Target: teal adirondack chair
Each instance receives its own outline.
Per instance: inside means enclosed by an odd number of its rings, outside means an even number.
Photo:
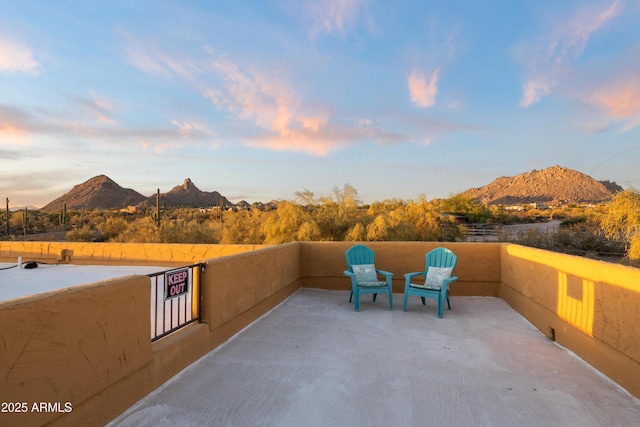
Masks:
[[[360,308],[360,294],[373,294],[373,301],[376,300],[377,293],[385,292],[388,294],[390,311],[393,307],[392,288],[392,279],[393,273],[376,269],[374,261],[375,255],[373,250],[363,245],[355,245],[347,250],[345,255],[348,268],[343,274],[351,278],[351,293],[349,303],[354,296],[354,308],[357,313]],[[379,280],[378,274],[385,277],[384,281]]]
[[[425,255],[425,261],[426,267],[424,272],[414,272],[405,274],[405,286],[403,311],[406,311],[407,302],[409,296],[413,295],[421,297],[423,305],[426,305],[425,298],[434,298],[437,302],[437,308],[438,318],[442,318],[444,309],[444,302],[446,301],[449,309],[451,309],[449,298],[449,284],[458,278],[452,274],[457,261],[457,257],[451,250],[441,247],[432,250]],[[415,279],[420,276],[424,276],[423,281],[419,282]]]

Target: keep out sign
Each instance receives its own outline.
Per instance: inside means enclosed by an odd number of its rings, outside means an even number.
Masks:
[[[188,293],[189,289],[189,268],[177,270],[171,271],[166,273],[165,291],[165,299],[175,298]]]

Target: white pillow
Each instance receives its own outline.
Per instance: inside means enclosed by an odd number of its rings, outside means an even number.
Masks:
[[[441,267],[428,267],[427,274],[425,280],[424,286],[435,289],[440,289],[445,278],[450,278],[454,267],[449,267],[445,268]]]
[[[370,283],[378,281],[377,274],[375,270],[375,264],[362,264],[360,265],[352,265],[353,272],[356,276],[356,282],[360,284],[361,283]]]

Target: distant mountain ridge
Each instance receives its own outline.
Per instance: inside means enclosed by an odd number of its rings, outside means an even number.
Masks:
[[[483,187],[469,189],[461,194],[474,198],[483,203],[495,205],[509,205],[529,203],[538,203],[550,205],[583,204],[596,204],[606,201],[615,193],[624,189],[614,182],[606,181],[597,181],[589,176],[574,170],[559,166],[554,166],[541,170],[535,170],[512,177],[500,177]]]
[[[133,190],[122,187],[105,175],[99,175],[73,187],[70,191],[59,197],[40,209],[44,211],[61,211],[66,202],[67,209],[121,209],[130,206],[143,206],[156,207],[156,195],[145,196]],[[224,207],[234,205],[218,192],[206,192],[199,190],[188,177],[182,185],[175,187],[167,193],[160,193],[160,205],[167,207],[205,207],[220,206],[221,200]]]
[[[577,171],[558,166],[539,170],[535,170],[512,177],[501,177],[486,186],[467,190],[461,194],[478,199],[481,203],[509,205],[528,203],[541,203],[551,205],[600,203],[605,201],[622,188],[614,182],[606,181],[598,181]],[[130,206],[156,207],[156,195],[145,196],[131,189],[122,187],[105,175],[99,175],[75,186],[68,192],[42,207],[42,211],[60,211],[66,202],[67,209],[121,209]],[[160,194],[160,205],[169,208],[180,207],[209,208],[215,206],[248,208],[249,203],[242,201],[235,205],[217,191],[209,192],[200,190],[188,177],[182,184],[175,187],[168,192]]]

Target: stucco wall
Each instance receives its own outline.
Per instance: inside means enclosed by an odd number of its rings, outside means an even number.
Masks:
[[[341,274],[345,267],[344,252],[354,243],[338,242],[306,242],[264,247],[189,245],[161,245],[154,249],[143,245],[77,244],[58,243],[91,260],[105,254],[102,263],[160,262],[164,256],[173,262],[191,263],[205,261],[206,265],[202,278],[201,311],[202,323],[191,325],[154,343],[150,344],[149,281],[146,276],[132,276],[51,293],[0,303],[0,375],[7,379],[0,384],[0,396],[4,401],[47,402],[74,405],[71,413],[19,414],[0,417],[0,425],[39,425],[50,421],[55,425],[103,425],[185,367],[254,321],[302,286],[349,290],[349,280]],[[635,328],[640,318],[640,270],[513,245],[495,243],[367,242],[376,254],[376,266],[395,273],[394,292],[403,292],[404,272],[423,270],[425,253],[440,245],[451,249],[459,256],[455,272],[460,280],[451,287],[453,295],[477,295],[500,296],[544,332],[571,350],[640,398],[640,340]],[[62,247],[47,243],[28,243],[33,254],[56,254]],[[12,256],[26,256],[12,247]]]
[[[273,246],[249,253],[238,254],[231,257],[208,260],[206,266],[202,284],[202,321],[208,324],[212,333],[212,346],[216,346],[268,311],[300,287],[300,252],[298,242]]]
[[[405,242],[367,242],[362,243],[374,250],[376,267],[393,273],[393,288],[396,293],[404,293],[404,274],[410,272],[425,271],[425,254],[436,247],[443,246],[452,250],[459,257],[454,272],[459,279],[450,286],[452,295],[498,296],[500,281],[500,270],[501,244],[497,243]],[[326,289],[343,290],[350,289],[350,281],[342,274],[346,268],[345,251],[355,243],[349,242],[301,242],[300,269],[303,287],[314,287]]]
[[[42,425],[59,416],[58,412],[33,412],[33,403],[59,403],[62,410],[75,409],[90,397],[98,394],[140,369],[152,359],[149,322],[150,290],[149,278],[145,276],[130,276],[112,280],[0,303],[0,377],[2,381],[0,389],[0,402],[26,402],[28,413],[0,414],[0,425]],[[131,384],[144,390],[146,384]],[[71,407],[64,407],[68,401]]]
[[[0,375],[7,380],[0,383],[0,396],[4,402],[27,402],[29,412],[0,417],[0,426],[38,426],[48,422],[54,425],[103,425],[181,370],[223,342],[285,299],[300,287],[300,252],[298,243],[264,247],[236,245],[160,245],[156,248],[137,244],[63,244],[65,249],[71,248],[78,257],[101,264],[148,262],[157,265],[167,260],[184,263],[205,262],[206,266],[202,276],[201,314],[203,324],[193,324],[152,344],[150,340],[150,282],[147,276],[131,276],[0,303]],[[32,243],[26,248],[22,242],[12,242],[10,253],[16,256],[44,258],[57,253],[61,247],[48,243]],[[67,413],[54,412],[38,413],[32,411],[33,402],[56,404],[64,411],[68,401],[73,411]],[[206,254],[213,258],[199,258]]]
[[[502,283],[500,296],[550,338],[573,351],[586,361],[621,385],[634,395],[640,397],[640,332],[637,327],[640,323],[640,270],[619,265],[515,245],[505,244],[502,248]]]
[[[62,261],[77,264],[99,264],[142,265],[146,264],[153,265],[192,264],[204,260],[246,252],[265,247],[264,245],[216,245],[194,244],[118,243],[57,242],[16,242],[0,241],[0,260],[15,262],[20,255],[25,262],[30,259],[46,261]]]

